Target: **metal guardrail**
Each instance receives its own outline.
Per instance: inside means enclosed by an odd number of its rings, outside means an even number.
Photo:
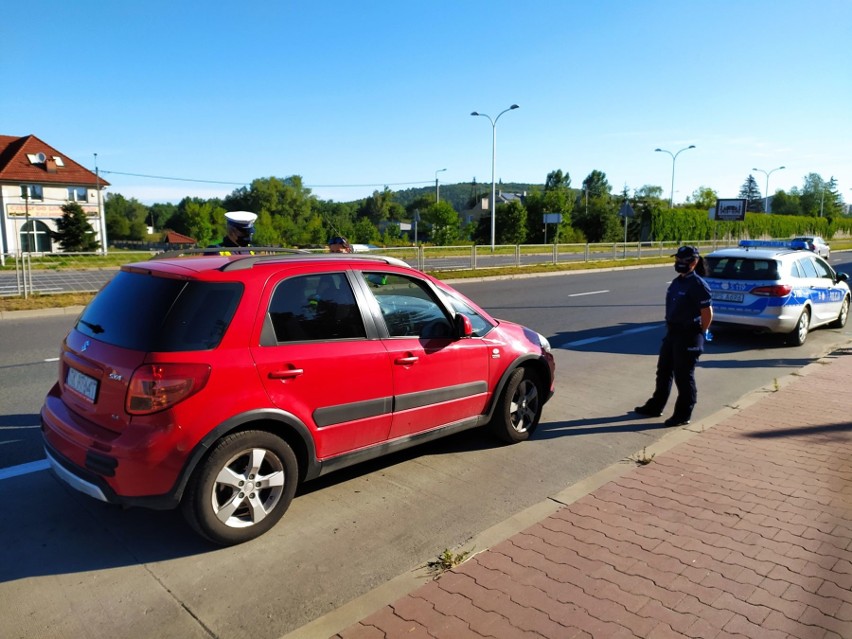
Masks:
[[[391,247],[374,250],[370,252],[397,258],[420,270],[439,271],[490,269],[549,264],[563,264],[668,257],[682,244],[696,245],[705,254],[719,247],[736,245],[737,239],[715,241],[669,242],[623,242],[584,244],[499,245],[492,250],[490,246],[443,246]],[[116,274],[122,264],[148,260],[157,255],[156,251],[131,252],[115,250],[105,255],[98,253],[34,253],[0,254],[0,297],[43,295],[78,292],[83,293],[96,292]],[[323,253],[326,249],[313,249],[310,253]]]

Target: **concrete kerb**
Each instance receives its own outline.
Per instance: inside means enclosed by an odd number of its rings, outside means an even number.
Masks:
[[[54,307],[41,309],[6,311],[0,311],[0,320],[15,319],[22,319],[43,317],[69,315],[76,316],[85,308],[81,305],[76,306],[60,307]]]
[[[569,505],[611,481],[633,470],[636,464],[628,458],[611,465],[584,479],[569,486],[552,496],[517,513],[460,544],[455,548],[476,550],[468,558],[483,552],[548,517],[564,506]],[[432,579],[423,566],[418,566],[331,612],[285,635],[279,639],[313,639],[317,637],[330,637],[346,629],[378,610],[411,593]],[[774,383],[751,391],[740,398],[732,405],[727,405],[710,415],[687,426],[667,433],[641,452],[649,457],[664,453],[723,422],[774,393],[781,391],[796,380],[824,365],[831,353],[825,353],[820,358],[798,370],[776,379]],[[852,339],[845,345],[838,348],[847,348]]]

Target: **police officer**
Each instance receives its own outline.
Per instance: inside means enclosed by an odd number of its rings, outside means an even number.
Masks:
[[[254,224],[257,219],[257,215],[253,213],[245,211],[234,211],[225,213],[226,227],[226,234],[221,243],[212,246],[219,248],[239,248],[251,246],[251,242],[254,230]],[[221,251],[220,254],[231,254],[227,251]]]
[[[675,269],[679,274],[670,284],[666,297],[666,318],[667,332],[662,342],[657,365],[655,390],[652,397],[643,405],[635,408],[634,412],[646,417],[656,417],[661,415],[669,397],[673,379],[678,391],[678,395],[672,416],[664,422],[666,426],[676,426],[688,424],[697,399],[697,391],[694,374],[695,366],[704,348],[705,335],[712,321],[711,293],[709,287],[701,276],[705,274],[704,263],[696,246],[681,246],[675,255]]]

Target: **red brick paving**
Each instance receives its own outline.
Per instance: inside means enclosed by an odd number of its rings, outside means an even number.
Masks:
[[[627,638],[660,639],[676,637],[795,639],[852,638],[852,405],[847,388],[852,377],[852,349],[841,349],[808,368],[806,373],[709,429],[693,424],[694,436],[560,510],[334,636],[340,639],[407,638]]]

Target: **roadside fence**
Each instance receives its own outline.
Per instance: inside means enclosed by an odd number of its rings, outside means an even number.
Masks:
[[[719,247],[735,245],[738,240],[730,238],[712,241],[656,242],[627,242],[571,244],[505,245],[494,246],[493,252],[490,246],[417,246],[374,249],[369,252],[397,258],[423,271],[442,272],[461,270],[494,269],[548,264],[561,265],[566,264],[650,259],[668,257],[682,244],[697,245],[703,255]],[[112,248],[106,253],[16,253],[0,254],[0,297],[41,295],[96,292],[111,279],[123,264],[148,260],[162,251],[129,251]],[[309,251],[323,253],[325,249]]]

